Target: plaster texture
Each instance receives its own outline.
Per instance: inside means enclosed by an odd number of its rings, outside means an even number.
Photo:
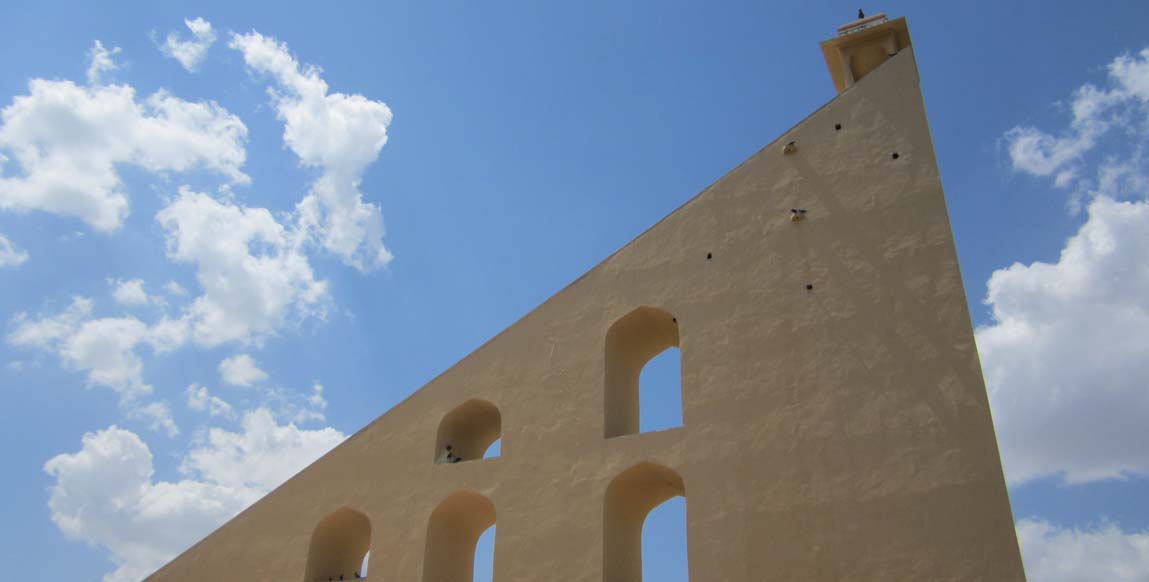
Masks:
[[[397,582],[470,580],[470,566],[447,562],[470,559],[478,532],[496,522],[495,581],[638,582],[635,536],[649,508],[674,495],[686,495],[690,579],[694,582],[827,581],[1016,581],[1024,579],[1007,493],[911,47],[907,46],[805,120],[500,334],[150,577],[151,582],[300,581],[325,574],[308,563],[314,545],[326,556],[335,553],[322,525],[329,516],[360,524],[344,507],[368,518],[371,581]],[[636,362],[669,343],[681,347],[683,427],[635,435],[631,397],[626,391]],[[492,417],[502,440],[499,458],[435,463],[447,432],[490,441]],[[790,209],[807,209],[804,220],[792,222]],[[451,413],[478,410],[472,422]]]

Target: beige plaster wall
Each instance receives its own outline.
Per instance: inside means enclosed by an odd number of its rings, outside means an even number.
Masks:
[[[604,522],[633,523],[632,516],[611,517],[606,509],[608,486],[637,464],[654,469],[615,485],[616,497],[640,503],[686,491],[690,577],[693,582],[960,580],[1022,581],[1023,575],[989,410],[911,49],[906,49],[648,231],[150,578],[154,581],[303,581],[311,535],[322,519],[346,505],[370,518],[370,581],[423,581],[428,538],[446,534],[430,526],[435,509],[450,498],[437,523],[462,523],[459,537],[496,519],[495,581],[604,581]],[[606,335],[616,321],[643,305],[664,310],[676,319],[682,364],[683,428],[605,439]],[[433,463],[441,420],[471,398],[497,405],[501,425],[502,457],[454,464]],[[790,222],[790,208],[808,208],[805,221]],[[627,559],[614,557],[613,571],[628,571]],[[784,156],[781,144],[794,140],[798,149]],[[643,498],[642,482],[662,483]]]

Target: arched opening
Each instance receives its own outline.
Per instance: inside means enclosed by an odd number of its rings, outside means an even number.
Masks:
[[[494,504],[484,496],[470,491],[462,491],[449,496],[432,512],[429,523],[424,557],[423,582],[474,582],[476,549],[481,536],[496,523]]]
[[[644,523],[642,531],[642,573],[645,581],[666,582],[688,582],[687,538],[686,515],[686,501],[684,497],[674,497],[662,503],[650,511]]]
[[[497,534],[497,526],[490,526],[480,537],[477,543],[476,551],[474,561],[474,569],[473,578],[474,582],[493,582],[494,570],[494,547]]]
[[[604,411],[604,430],[606,438],[637,433],[640,429],[640,377],[646,364],[666,350],[679,347],[679,330],[676,318],[664,310],[650,307],[640,307],[615,322],[607,333],[605,346]],[[679,379],[677,399],[679,409],[681,409],[681,388]]]
[[[501,439],[501,415],[496,405],[484,400],[473,399],[465,402],[444,416],[439,426],[436,442],[435,463],[453,463],[484,458],[492,444]]]
[[[673,347],[665,350],[654,357],[642,368],[639,381],[639,432],[648,432],[668,429],[682,426],[681,353],[679,348]]]
[[[353,580],[358,576],[365,576],[366,557],[370,547],[371,533],[370,521],[363,513],[347,508],[341,508],[321,520],[312,534],[306,569],[305,582],[324,582],[331,579],[337,580],[342,579]]]
[[[680,476],[673,470],[653,462],[643,462],[622,473],[611,482],[607,489],[604,504],[603,582],[643,582],[643,528],[648,516],[654,508],[675,497],[686,497],[685,486]]]

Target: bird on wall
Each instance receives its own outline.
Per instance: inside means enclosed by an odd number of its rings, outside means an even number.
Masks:
[[[865,17],[864,11],[861,9],[859,9],[858,12],[858,19],[864,19]]]

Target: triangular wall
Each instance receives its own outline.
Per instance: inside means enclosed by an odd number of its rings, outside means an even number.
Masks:
[[[496,582],[634,582],[634,529],[649,506],[678,493],[687,497],[690,579],[694,582],[889,580],[1024,580],[1007,495],[911,47],[907,48],[628,245],[151,577],[153,582],[304,581],[306,570],[324,577],[317,564],[353,564],[361,549],[339,554],[367,526],[371,581],[404,582],[470,580],[451,560],[469,558],[475,535],[497,520]],[[629,429],[628,376],[647,353],[669,342],[681,347],[683,428],[606,438]],[[436,464],[444,442],[477,450],[501,434],[500,458]],[[804,221],[792,221],[790,209],[807,209]],[[460,405],[445,431],[439,423]]]

